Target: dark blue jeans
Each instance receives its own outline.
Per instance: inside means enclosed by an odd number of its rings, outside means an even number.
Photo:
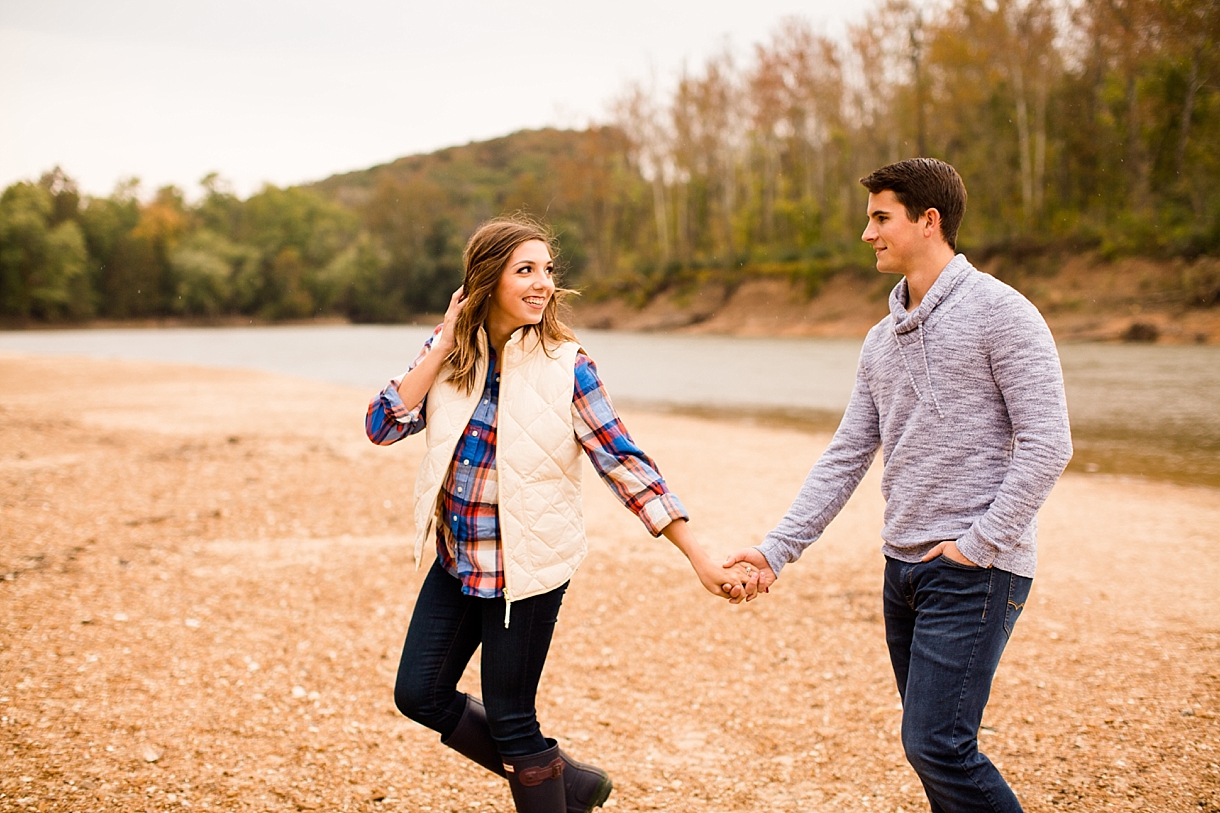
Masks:
[[[942,556],[929,562],[912,564],[886,558],[884,606],[887,644],[903,707],[902,740],[906,756],[921,780],[933,813],[958,813],[962,811],[1021,812],[1020,803],[995,766],[978,749],[978,731],[997,665],[1028,595],[1033,580],[1000,570],[962,565]]]
[[[466,703],[465,695],[456,691],[458,681],[477,648],[482,644],[481,687],[490,730],[502,757],[521,757],[545,751],[549,747],[536,721],[536,693],[567,584],[544,594],[513,602],[509,628],[505,629],[505,599],[486,599],[462,595],[459,581],[434,562],[419,593],[403,648],[395,689],[395,701],[399,710],[409,718],[448,737],[457,726]]]

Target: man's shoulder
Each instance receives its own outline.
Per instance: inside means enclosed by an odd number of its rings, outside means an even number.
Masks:
[[[892,325],[892,317],[887,314],[873,325],[867,333],[864,342],[864,346],[867,347],[874,345],[878,342],[883,340],[890,329]]]
[[[971,291],[971,298],[983,301],[993,307],[1007,307],[1030,308],[1034,307],[1028,298],[1018,290],[1002,280],[986,272],[981,271],[973,267],[975,283]]]
[[[989,274],[976,270],[972,274],[974,283],[964,298],[972,315],[966,319],[991,335],[1011,335],[1012,330],[1022,334],[1049,334],[1045,319],[1035,305],[1021,292],[1007,283]]]

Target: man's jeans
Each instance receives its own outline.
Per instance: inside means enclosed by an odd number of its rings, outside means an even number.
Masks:
[[[964,566],[943,556],[928,562],[911,564],[887,558],[884,591],[884,609],[887,643],[903,706],[902,740],[906,756],[921,780],[934,813],[957,813],[961,811],[1022,811],[1017,798],[993,764],[978,749],[977,735],[997,664],[1028,595],[1033,580],[993,568]]]
[[[466,695],[457,692],[457,684],[476,649],[482,644],[481,687],[491,734],[502,757],[519,757],[541,752],[549,748],[536,720],[536,693],[567,583],[547,593],[513,602],[509,628],[505,629],[505,599],[478,598],[462,594],[460,581],[434,562],[421,588],[405,640],[395,688],[395,704],[404,715],[440,733],[445,739],[455,730],[466,706]]]

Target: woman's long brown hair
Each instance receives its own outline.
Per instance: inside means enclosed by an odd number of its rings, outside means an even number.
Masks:
[[[492,219],[481,225],[470,238],[464,251],[464,296],[467,302],[456,322],[454,347],[445,360],[451,371],[448,379],[468,394],[475,388],[479,356],[478,330],[483,327],[489,314],[494,291],[511,256],[518,246],[533,239],[543,242],[554,259],[558,252],[554,236],[547,227],[530,217],[519,214]],[[525,325],[526,332],[539,332],[545,350],[564,341],[576,341],[575,334],[559,319],[558,308],[563,298],[575,292],[557,286],[553,295],[544,309],[540,325]]]

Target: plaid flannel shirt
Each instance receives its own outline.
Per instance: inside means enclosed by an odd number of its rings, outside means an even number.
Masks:
[[[494,351],[488,349],[491,355],[480,401],[457,446],[437,502],[437,556],[445,570],[460,580],[464,594],[486,598],[501,597],[504,583],[500,528],[497,510],[496,435],[499,390]],[[678,498],[668,488],[653,461],[635,444],[611,403],[592,360],[581,351],[576,360],[572,415],[576,436],[602,480],[628,509],[635,513],[653,536],[658,536],[671,521],[690,518]],[[366,433],[374,443],[387,446],[424,429],[426,422],[426,400],[409,410],[397,394],[398,378],[370,401],[366,417]],[[407,372],[425,358],[440,330],[438,326]]]

